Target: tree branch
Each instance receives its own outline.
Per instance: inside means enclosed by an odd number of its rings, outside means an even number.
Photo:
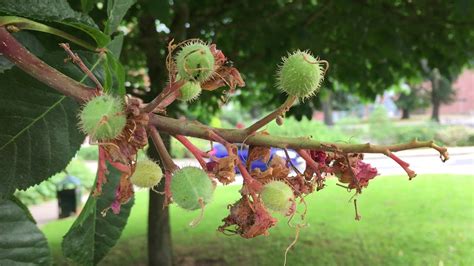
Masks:
[[[162,139],[157,130],[157,129],[152,126],[149,129],[150,134],[156,149],[158,152],[161,159],[163,163],[163,167],[164,167],[166,172],[167,171],[173,172],[178,168],[172,159]]]
[[[67,96],[74,98],[77,102],[84,102],[95,96],[97,92],[95,89],[82,84],[65,75],[47,64],[30,52],[9,33],[4,27],[0,27],[0,55],[4,56],[9,60],[28,74],[45,84],[62,93]]]
[[[190,121],[184,121],[153,114],[150,117],[150,123],[155,126],[161,131],[173,135],[182,135],[200,138],[202,139],[213,140],[209,135],[209,131],[215,132],[224,139],[231,143],[245,143],[249,145],[264,146],[269,146],[278,148],[305,149],[326,151],[350,153],[380,153],[388,156],[391,152],[420,148],[432,148],[439,151],[442,161],[446,161],[449,157],[446,147],[441,147],[435,144],[434,141],[421,141],[415,140],[411,142],[391,145],[357,144],[335,143],[323,142],[311,139],[307,137],[300,137],[292,138],[260,134],[256,134],[249,136],[245,130],[237,129],[224,129],[211,127]]]
[[[275,119],[279,116],[282,115],[289,110],[295,101],[296,101],[297,97],[293,97],[289,96],[285,102],[278,108],[263,118],[259,120],[249,127],[244,130],[248,133],[246,134],[251,134],[255,132],[269,123]]]

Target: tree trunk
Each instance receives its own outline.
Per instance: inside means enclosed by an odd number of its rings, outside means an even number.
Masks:
[[[147,237],[148,243],[148,264],[151,266],[172,266],[172,247],[168,208],[163,208],[164,196],[156,193],[150,190],[149,194],[148,233]],[[155,30],[155,17],[144,15],[140,17],[139,24],[141,39],[139,43],[147,58],[147,63],[153,94],[147,101],[148,101],[158,94],[164,85],[166,69],[162,65],[163,59],[157,47],[167,44],[160,40]],[[153,145],[149,145],[148,152],[150,158],[160,163],[160,158]],[[158,191],[163,191],[164,181],[155,188]],[[169,136],[165,136],[164,140],[169,151]],[[149,143],[153,143],[150,138]]]
[[[148,265],[153,266],[172,266],[172,243],[170,225],[169,207],[163,208],[165,197],[162,195],[150,190],[149,195],[148,222]],[[161,166],[160,158],[154,146],[150,145],[148,149],[148,156],[155,161],[159,161]],[[168,150],[170,150],[170,136],[161,134],[164,142]],[[164,191],[164,178],[155,188],[156,191]],[[149,143],[152,143],[150,138]]]
[[[439,101],[433,101],[432,104],[432,111],[431,120],[438,122],[440,122],[439,113],[440,105]]]
[[[441,78],[438,70],[436,69],[434,70],[433,71],[431,80],[432,86],[431,96],[432,106],[432,111],[431,120],[435,121],[439,123],[440,121],[439,114],[439,110],[441,105],[441,101],[439,93],[440,81]]]
[[[329,126],[333,126],[334,125],[332,107],[332,91],[330,91],[328,90],[322,100],[322,107],[324,115],[324,121],[325,125]]]
[[[402,115],[401,119],[403,120],[404,119],[409,119],[410,117],[410,112],[409,108],[403,108],[402,111]]]
[[[147,66],[153,94],[152,97],[156,96],[164,86],[167,80],[167,71],[164,64],[166,55],[161,55],[159,47],[165,47],[170,40],[175,39],[176,43],[186,38],[186,29],[185,25],[188,21],[189,17],[189,11],[186,3],[180,2],[174,6],[175,14],[170,28],[170,32],[169,36],[157,35],[155,21],[155,14],[142,14],[139,18],[140,42],[139,44],[146,56]],[[151,266],[172,266],[172,246],[170,226],[169,208],[163,208],[163,204],[165,197],[150,190],[148,224],[148,264]],[[149,145],[149,152],[150,158],[160,162],[159,157],[153,145]],[[170,150],[170,135],[161,135],[169,152]],[[164,191],[164,181],[157,186],[157,191]],[[173,110],[168,110],[169,115],[173,113]]]

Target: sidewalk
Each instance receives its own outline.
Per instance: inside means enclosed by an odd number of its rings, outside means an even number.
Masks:
[[[451,158],[446,162],[442,163],[437,152],[432,149],[421,149],[397,152],[399,157],[410,163],[412,169],[420,175],[427,174],[438,174],[442,173],[451,174],[474,174],[474,147],[457,147],[448,149]],[[381,175],[405,175],[403,169],[392,160],[381,154],[366,154],[365,161],[376,167]],[[58,209],[57,200],[52,201],[29,207],[30,211],[40,226],[51,221],[57,220],[58,214]],[[181,167],[188,166],[199,166],[199,163],[194,159],[176,159],[176,164]],[[97,162],[93,161],[85,162],[89,168],[95,172],[97,168]],[[240,175],[238,175],[235,184],[241,184],[242,180]],[[87,195],[82,198],[84,203],[87,199]],[[304,164],[298,168],[304,169]]]

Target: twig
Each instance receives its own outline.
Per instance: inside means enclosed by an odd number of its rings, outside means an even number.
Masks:
[[[167,85],[163,91],[142,109],[143,111],[148,113],[152,112],[156,109],[165,107],[172,103],[176,98],[177,97],[177,93],[182,86],[183,86],[185,82],[181,80],[176,82],[172,81]]]
[[[149,127],[149,129],[150,135],[156,148],[163,163],[163,167],[167,170],[171,172],[174,172],[178,167],[174,162],[171,157],[159,133],[156,128],[152,127]]]
[[[293,97],[289,96],[285,102],[278,108],[263,118],[259,120],[252,125],[245,129],[248,135],[255,132],[269,123],[289,110],[295,101],[296,101],[297,97]]]
[[[296,173],[301,174],[301,173],[293,163],[290,157],[287,149],[285,147],[283,150],[285,154],[287,163],[291,164],[290,165]]]
[[[355,220],[359,221],[361,218],[361,217],[358,212],[357,203],[357,199],[354,199],[353,203],[354,201],[355,215]]]
[[[154,127],[150,126],[149,129],[150,135],[157,150],[163,164],[165,175],[165,186],[164,190],[165,198],[163,205],[163,209],[170,203],[172,194],[171,191],[171,183],[172,173],[179,168],[173,161],[167,150],[165,145],[158,131]]]
[[[59,46],[63,48],[67,53],[69,57],[72,61],[75,64],[95,83],[97,87],[100,91],[104,91],[103,87],[98,80],[91,71],[83,62],[77,53],[72,52],[68,43],[60,43]]]
[[[356,176],[352,167],[347,153],[344,153],[343,155],[347,164],[348,168],[349,166],[349,171],[353,180],[353,181],[356,185],[356,189],[357,193],[361,193],[361,189],[359,181]]]

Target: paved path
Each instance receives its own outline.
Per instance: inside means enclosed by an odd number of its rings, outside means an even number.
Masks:
[[[422,149],[398,152],[397,155],[406,161],[411,164],[411,169],[420,174],[438,174],[442,173],[451,174],[474,174],[474,147],[449,148],[450,158],[447,162],[442,163],[436,151],[429,149]],[[365,161],[376,167],[381,175],[402,175],[406,173],[392,160],[383,155],[377,154],[366,154]],[[50,221],[57,219],[58,211],[57,201],[54,200],[35,206],[29,208],[33,216],[40,226]],[[175,162],[180,166],[200,166],[195,159],[180,159]],[[89,161],[87,165],[91,170],[95,172],[97,168],[97,162]],[[236,183],[242,183],[242,178],[238,176]],[[300,166],[304,170],[304,164]],[[83,203],[87,198],[85,196]]]

